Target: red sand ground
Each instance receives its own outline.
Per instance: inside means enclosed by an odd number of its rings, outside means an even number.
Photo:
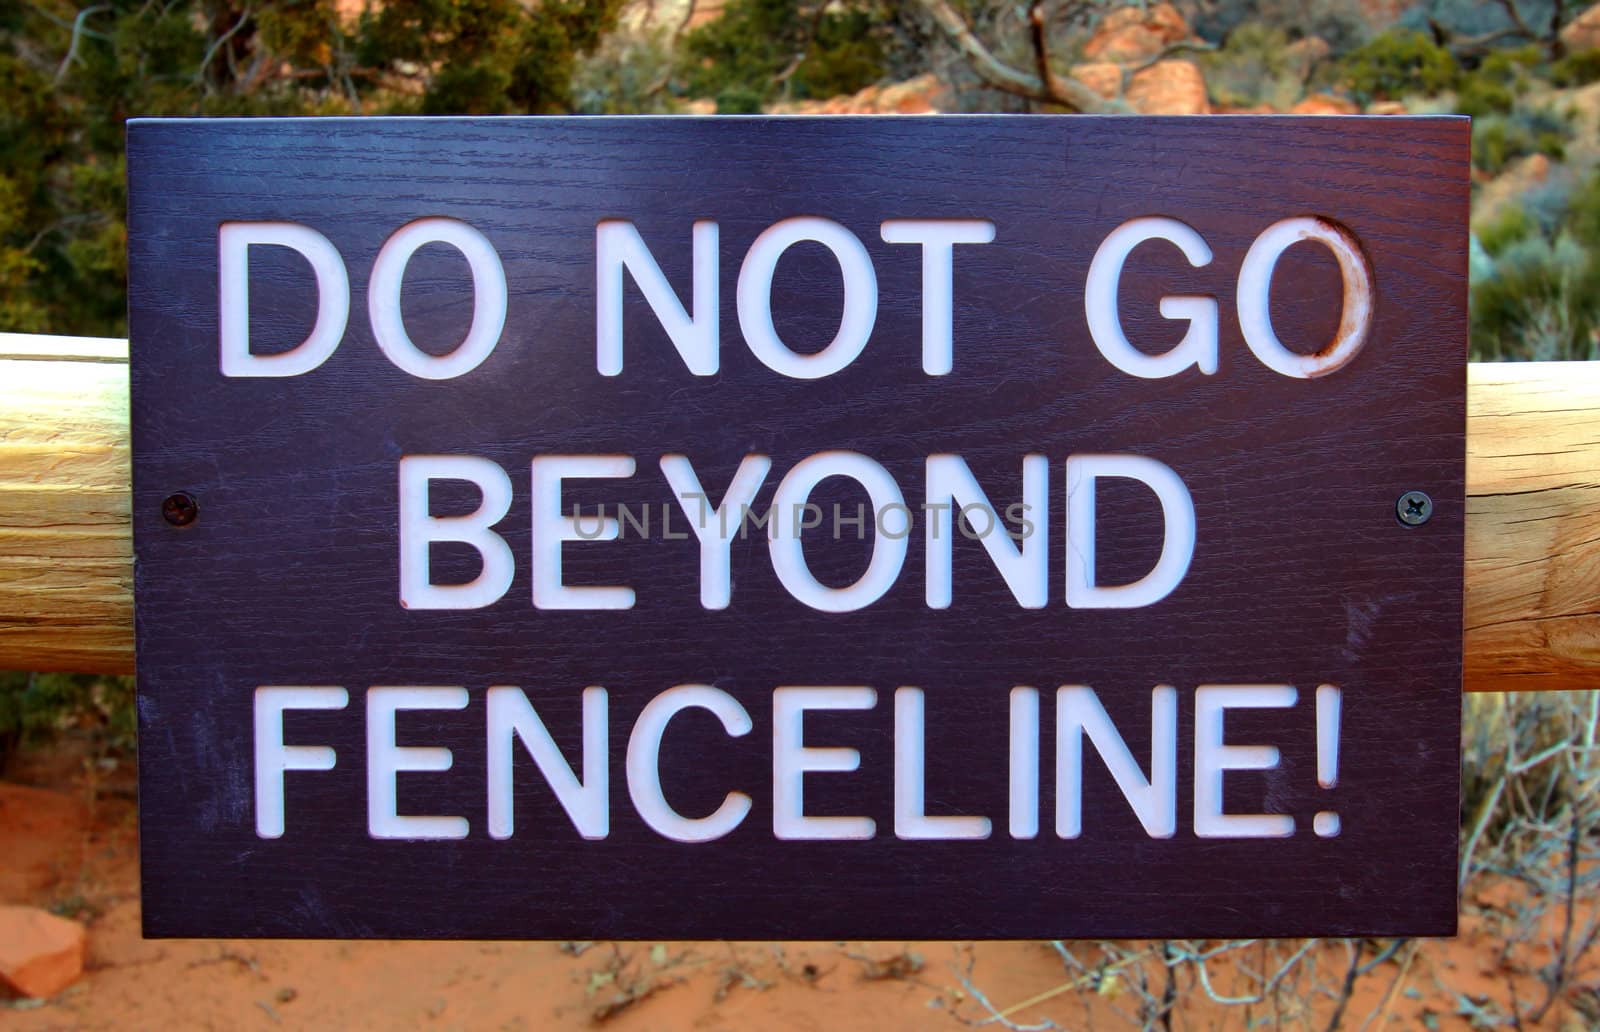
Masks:
[[[0,1001],[0,1028],[22,1032],[45,1029],[346,1028],[703,1030],[809,1029],[851,1032],[891,1029],[962,1029],[989,1016],[963,984],[965,977],[997,1007],[1011,1008],[1073,980],[1047,943],[421,943],[144,940],[140,937],[136,829],[131,772],[125,769],[87,779],[81,766],[37,757],[12,776],[46,788],[0,782],[0,901],[48,906],[88,922],[90,968],[82,980],[52,1001]],[[1509,894],[1489,892],[1469,900],[1462,938],[1406,949],[1360,981],[1340,1027],[1470,1029],[1451,990],[1504,1012],[1513,984],[1525,1014],[1544,995],[1532,976],[1507,977],[1492,930]],[[1208,1000],[1186,971],[1171,1028],[1327,1027],[1333,1001],[1315,996],[1298,1014],[1266,1006],[1223,1008]],[[1007,1015],[1021,1026],[1051,1020],[1064,1029],[1124,1029],[1137,1003],[1115,977],[1100,986],[1063,992]],[[1595,1028],[1596,970],[1592,964],[1577,985],[1534,1028],[1573,1030]],[[1340,944],[1328,944],[1311,955],[1324,986],[1337,986],[1348,955]],[[1230,963],[1212,962],[1214,988],[1226,993],[1239,975]],[[1266,966],[1262,945],[1230,955],[1241,965]],[[1089,967],[1105,959],[1096,945],[1082,942],[1072,950]],[[1548,959],[1532,953],[1524,966]]]

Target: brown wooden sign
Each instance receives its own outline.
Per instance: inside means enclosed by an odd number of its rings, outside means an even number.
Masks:
[[[1447,934],[1454,931],[1461,639],[1468,123],[1459,118],[927,118],[135,121],[129,140],[134,503],[145,931],[160,936],[847,938]]]

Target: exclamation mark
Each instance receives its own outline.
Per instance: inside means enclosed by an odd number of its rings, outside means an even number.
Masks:
[[[1326,790],[1336,786],[1338,780],[1341,690],[1336,686],[1325,684],[1318,687],[1316,695],[1317,747],[1317,774],[1319,785]],[[1314,832],[1321,838],[1336,837],[1340,832],[1340,816],[1334,811],[1323,811],[1316,814],[1313,821]]]

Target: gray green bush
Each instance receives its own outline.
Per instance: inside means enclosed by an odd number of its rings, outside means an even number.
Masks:
[[[1203,69],[1211,99],[1219,105],[1242,108],[1265,104],[1281,109],[1290,107],[1299,99],[1304,89],[1303,70],[1296,67],[1289,50],[1291,41],[1286,30],[1260,22],[1247,22],[1234,29],[1217,51],[1202,54],[1198,60]]]
[[[133,752],[135,736],[134,684],[132,678],[58,673],[32,673],[0,671],[0,776],[10,761],[24,746],[45,742],[59,732],[73,727],[90,733],[96,752]]]
[[[1505,209],[1495,219],[1475,226],[1474,239],[1479,249],[1472,270],[1470,317],[1472,355],[1487,360],[1511,358],[1581,360],[1597,358],[1596,333],[1600,325],[1600,173],[1593,173],[1576,190],[1567,191],[1558,181],[1530,194],[1525,203]]]
[[[1377,100],[1399,100],[1411,94],[1437,94],[1451,88],[1456,82],[1458,66],[1451,52],[1419,31],[1397,29],[1376,37],[1345,55],[1339,64],[1344,85],[1362,102]]]
[[[667,114],[676,111],[677,103],[672,90],[675,64],[667,32],[653,33],[618,32],[607,36],[593,53],[579,58],[575,67],[572,86],[575,113],[611,115],[620,114]]]
[[[1542,154],[1557,162],[1566,157],[1566,146],[1572,136],[1571,127],[1564,117],[1548,109],[1519,109],[1505,114],[1490,114],[1474,118],[1472,130],[1472,162],[1474,167],[1492,176],[1501,173],[1513,160],[1535,154]]]

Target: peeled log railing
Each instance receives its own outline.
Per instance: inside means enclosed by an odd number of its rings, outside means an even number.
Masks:
[[[124,341],[0,334],[0,669],[130,673],[134,666],[127,349]],[[1474,364],[1469,368],[1465,628],[1465,685],[1468,690],[1571,689],[1600,686],[1600,363]]]

